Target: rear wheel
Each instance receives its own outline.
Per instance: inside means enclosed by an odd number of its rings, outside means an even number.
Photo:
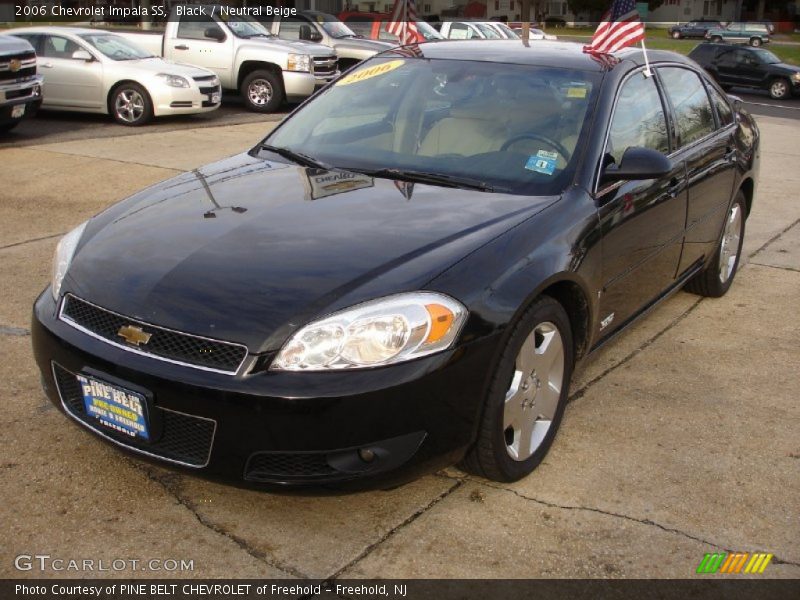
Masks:
[[[17,121],[12,121],[4,124],[0,124],[0,133],[4,133],[9,131],[16,127],[20,122],[20,120],[15,120]]]
[[[712,36],[711,39],[712,42],[716,43],[720,43],[722,42],[722,38],[719,36]]]
[[[779,78],[772,81],[769,88],[770,97],[774,99],[779,100],[787,98],[791,92],[790,82],[783,78]]]
[[[112,92],[109,109],[112,115],[118,123],[128,126],[142,126],[151,120],[153,116],[152,103],[148,93],[141,85],[131,82],[121,84]]]
[[[497,481],[515,481],[529,474],[541,462],[551,446],[563,416],[568,394],[573,363],[572,336],[568,315],[558,302],[547,296],[542,296],[534,302],[515,326],[498,364],[485,403],[477,440],[461,464],[466,471]]]
[[[716,253],[707,267],[686,284],[686,290],[699,295],[710,297],[721,297],[727,292],[731,285],[738,269],[745,230],[745,214],[746,206],[744,194],[739,190],[728,212],[719,244]]]
[[[762,40],[759,38],[755,37],[750,39],[749,44],[754,47],[758,47],[762,45]]]
[[[246,76],[243,80],[240,89],[240,93],[248,108],[252,111],[266,113],[276,111],[283,102],[284,90],[281,78],[269,70],[256,70]]]

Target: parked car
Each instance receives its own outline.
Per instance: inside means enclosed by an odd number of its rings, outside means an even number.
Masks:
[[[334,49],[338,57],[339,69],[344,70],[394,45],[388,41],[384,42],[360,37],[344,23],[334,16],[316,11],[302,11],[295,16],[287,17],[263,17],[259,20],[271,33],[284,40],[305,40],[323,44]]]
[[[44,100],[43,107],[58,110],[109,114],[120,124],[132,126],[144,125],[154,117],[169,115],[192,114],[213,111],[221,105],[221,90],[218,76],[205,69],[171,63],[158,58],[123,37],[104,31],[71,27],[31,27],[11,30],[13,36],[25,40],[35,47],[39,58],[39,66],[46,74],[43,85]]]
[[[724,26],[719,21],[703,20],[698,20],[672,26],[667,32],[673,39],[692,38],[704,38],[709,29],[719,29]]]
[[[132,453],[240,485],[358,487],[394,485],[459,460],[466,470],[499,481],[517,480],[534,470],[551,446],[564,413],[573,368],[673,292],[685,288],[707,297],[725,295],[734,280],[757,183],[760,136],[755,121],[691,60],[671,52],[649,51],[650,64],[659,77],[644,77],[645,61],[640,49],[619,51],[617,61],[598,61],[575,43],[443,42],[389,50],[361,64],[292,113],[251,150],[156,185],[105,210],[63,237],[56,250],[52,282],[35,303],[32,327],[34,353],[48,398],[74,421],[106,441]]]
[[[285,101],[296,102],[304,100],[338,75],[337,56],[330,47],[301,40],[282,40],[273,35],[262,25],[249,16],[226,17],[211,5],[193,5],[192,9],[199,14],[180,13],[181,5],[175,5],[163,32],[120,33],[154,54],[176,62],[195,65],[213,71],[219,78],[223,89],[238,91],[248,109],[258,112],[275,112]]]
[[[456,39],[460,40],[475,39],[504,39],[504,36],[492,26],[483,22],[471,21],[443,21],[439,31],[445,39]]]
[[[391,17],[390,13],[379,13],[352,11],[346,11],[339,14],[339,18],[352,30],[358,35],[368,39],[398,43],[398,37],[386,30]],[[442,35],[429,23],[421,19],[416,19],[417,32],[423,37],[420,41],[433,41],[443,39]]]
[[[537,28],[531,27],[529,30],[529,39],[536,40],[550,40],[548,41],[558,40],[557,36],[553,34],[549,34],[542,30]],[[522,27],[516,27],[512,29],[517,35],[517,36],[521,38],[523,34],[523,30]]]
[[[800,67],[784,63],[774,54],[766,49],[710,43],[701,43],[688,55],[710,73],[726,90],[735,86],[767,90],[772,98],[780,100],[788,98],[793,94],[800,94]]]
[[[748,23],[731,23],[725,27],[709,29],[705,34],[705,38],[713,42],[747,43],[752,46],[757,47],[770,42],[770,33],[767,25],[762,23]]]
[[[41,88],[43,80],[42,76],[37,73],[37,58],[33,47],[26,40],[5,36],[0,36],[0,133],[6,132],[17,126],[22,120],[35,114],[42,102],[42,95]]]
[[[482,23],[494,29],[498,33],[499,33],[502,39],[520,39],[520,35],[519,35],[505,23],[500,21],[488,21]]]

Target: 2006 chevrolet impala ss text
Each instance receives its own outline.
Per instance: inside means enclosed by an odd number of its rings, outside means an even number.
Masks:
[[[104,439],[133,453],[236,484],[266,487],[309,485],[349,489],[394,485],[456,461],[471,472],[505,482],[523,477],[539,464],[552,443],[564,411],[573,366],[671,292],[684,287],[709,297],[725,294],[734,277],[757,180],[760,135],[752,119],[689,59],[671,53],[651,52],[652,75],[646,76],[641,51],[628,50],[600,60],[569,43],[439,42],[388,51],[368,61],[301,106],[254,149],[149,188],[99,214],[64,237],[56,250],[52,285],[35,301],[32,340],[47,395],[73,419]]]

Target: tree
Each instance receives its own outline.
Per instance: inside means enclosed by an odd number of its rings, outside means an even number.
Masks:
[[[610,6],[612,0],[567,0],[568,6],[571,12],[575,14],[582,13],[596,14],[599,15],[605,12]],[[654,11],[663,4],[664,0],[647,0],[648,7],[649,11]]]

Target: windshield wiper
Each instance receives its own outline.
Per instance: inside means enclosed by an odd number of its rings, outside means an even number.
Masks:
[[[507,188],[497,188],[481,180],[467,177],[445,174],[404,170],[393,168],[386,168],[376,170],[366,171],[358,170],[369,176],[389,178],[412,182],[443,185],[450,187],[456,187],[491,192],[496,190],[509,191]]]
[[[288,148],[278,147],[263,143],[260,143],[259,148],[272,152],[290,160],[303,166],[317,168],[327,170],[331,170],[334,168],[329,165],[312,157],[302,153],[294,151]]]

